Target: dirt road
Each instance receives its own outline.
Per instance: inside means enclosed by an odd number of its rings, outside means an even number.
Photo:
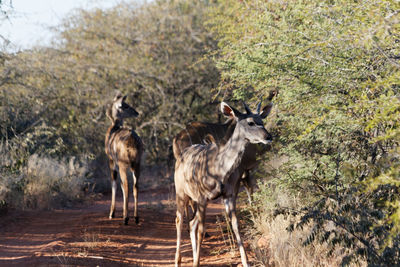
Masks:
[[[0,266],[12,265],[25,266],[57,266],[61,265],[82,266],[171,266],[174,262],[176,235],[173,201],[168,189],[154,189],[139,193],[139,210],[140,222],[137,226],[132,219],[128,226],[124,226],[120,216],[122,212],[122,197],[118,196],[116,219],[107,219],[109,208],[109,197],[105,196],[90,203],[71,209],[48,211],[12,212],[0,219]],[[210,236],[203,241],[201,262],[202,266],[237,266],[240,262],[239,252],[230,250],[229,242],[225,243],[226,235],[221,230],[220,225],[217,221],[217,215],[222,214],[222,205],[217,201],[209,204],[206,228]],[[184,242],[182,247],[183,251],[182,266],[191,266],[192,255],[189,236],[186,229],[183,234]],[[134,205],[130,200],[130,212]]]

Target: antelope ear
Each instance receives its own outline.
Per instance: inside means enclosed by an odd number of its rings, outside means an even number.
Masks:
[[[114,121],[112,117],[112,108],[110,105],[106,110],[106,116],[112,121]]]
[[[204,137],[203,142],[206,144],[210,144],[214,143],[215,145],[216,141],[215,138],[210,134],[208,134]]]
[[[122,93],[120,91],[116,91],[116,94],[113,101],[116,101],[122,97]]]
[[[278,96],[279,90],[277,89],[273,89],[269,91],[269,96],[267,98],[268,101],[271,101],[277,94]]]
[[[123,95],[122,102],[126,102],[125,101],[127,97],[127,95],[125,95],[124,97]]]
[[[221,102],[221,111],[225,116],[233,118],[237,118],[242,114],[239,111],[231,107],[226,103],[225,102]]]
[[[273,105],[273,103],[271,102],[268,104],[263,108],[261,113],[260,116],[262,119],[266,118],[270,113],[272,109]]]

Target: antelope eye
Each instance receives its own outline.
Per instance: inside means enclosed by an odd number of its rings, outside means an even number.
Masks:
[[[248,122],[249,127],[250,126],[254,126],[256,124],[253,122]]]

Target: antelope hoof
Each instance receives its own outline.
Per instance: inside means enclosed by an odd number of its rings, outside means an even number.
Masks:
[[[204,236],[205,238],[209,238],[211,236],[207,233],[209,232],[205,232]]]
[[[135,223],[138,224],[139,224],[139,217],[137,216],[135,216]]]
[[[109,216],[109,219],[115,218],[115,212],[111,212]]]
[[[125,217],[127,218],[124,218],[124,225],[128,225],[129,217]]]

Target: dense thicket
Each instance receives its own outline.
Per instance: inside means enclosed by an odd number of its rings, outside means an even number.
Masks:
[[[400,180],[399,176],[400,106],[400,3],[396,1],[307,1],[233,1],[222,1],[213,12],[214,17],[208,22],[211,29],[220,34],[218,66],[221,71],[223,80],[221,88],[235,88],[233,92],[238,99],[257,98],[265,96],[270,88],[279,88],[277,129],[278,139],[275,145],[281,156],[288,160],[275,172],[271,183],[276,187],[266,187],[261,194],[268,195],[270,189],[288,191],[295,195],[301,194],[300,206],[294,207],[299,219],[291,226],[299,228],[311,223],[312,230],[304,244],[310,244],[316,239],[334,246],[342,246],[349,249],[342,263],[348,262],[352,256],[364,255],[371,264],[399,265]],[[267,204],[261,201],[259,205],[263,206]],[[282,207],[283,213],[289,210]],[[335,228],[329,227],[333,223]]]
[[[23,52],[5,59],[2,65],[2,100],[4,104],[9,103],[3,111],[8,113],[2,117],[2,137],[18,135],[39,120],[56,129],[55,136],[60,137],[66,148],[59,152],[72,154],[89,152],[95,154],[99,152],[105,126],[109,123],[104,117],[104,105],[111,100],[117,90],[130,94],[130,101],[140,112],[141,116],[132,123],[145,140],[147,151],[153,158],[165,157],[165,144],[170,142],[171,131],[196,114],[205,114],[202,109],[210,100],[210,90],[218,80],[218,73],[210,60],[203,56],[215,44],[210,35],[202,28],[201,20],[204,9],[200,4],[181,3],[175,4],[160,3],[139,7],[134,5],[124,4],[110,10],[78,11],[65,21],[54,48],[46,48]],[[55,147],[46,145],[47,150]]]
[[[13,54],[2,54],[0,62],[0,137],[2,144],[2,173],[5,177],[12,174],[19,176],[27,165],[29,157],[34,154],[59,159],[70,157],[100,160],[104,159],[104,134],[110,123],[105,114],[106,106],[113,98],[117,89],[129,95],[128,101],[141,114],[138,118],[128,121],[126,125],[134,127],[145,143],[146,157],[149,164],[162,162],[172,155],[170,148],[173,135],[190,120],[210,117],[211,89],[219,82],[219,74],[212,60],[205,56],[207,52],[216,48],[216,42],[203,26],[205,7],[202,3],[179,1],[172,3],[168,1],[158,1],[140,6],[133,4],[124,3],[108,10],[77,11],[69,16],[57,30],[58,34],[51,48],[38,48]],[[104,168],[105,164],[100,164],[99,168]]]

